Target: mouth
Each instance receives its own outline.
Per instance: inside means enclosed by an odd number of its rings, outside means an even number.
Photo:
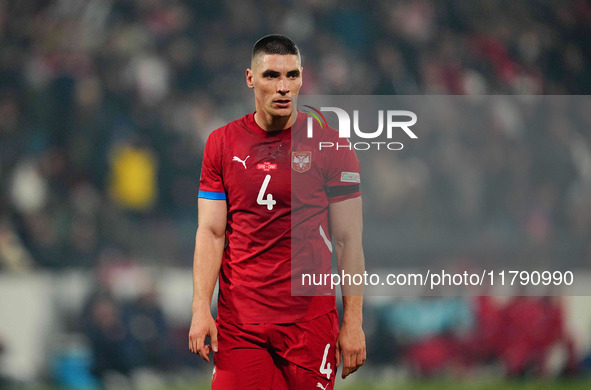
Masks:
[[[278,107],[281,108],[289,108],[291,101],[290,99],[277,99],[272,102]]]

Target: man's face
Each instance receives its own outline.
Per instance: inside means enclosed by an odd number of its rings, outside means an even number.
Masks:
[[[253,60],[251,65],[252,69],[247,69],[246,76],[247,84],[249,88],[253,88],[255,93],[255,100],[257,112],[273,117],[285,117],[291,115],[292,107],[292,103],[295,104],[295,98],[299,92],[302,84],[302,69],[300,66],[299,56],[295,55],[263,54],[257,54]]]

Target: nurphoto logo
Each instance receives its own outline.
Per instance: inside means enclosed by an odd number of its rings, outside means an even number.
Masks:
[[[374,149],[376,150],[385,149],[394,151],[403,149],[404,145],[400,142],[396,141],[392,141],[393,136],[402,130],[410,139],[418,139],[417,135],[409,128],[417,123],[417,116],[414,112],[406,110],[378,110],[378,122],[377,129],[368,132],[360,130],[359,121],[359,110],[353,110],[353,121],[345,110],[337,107],[321,107],[319,110],[311,106],[305,105],[310,111],[306,110],[302,111],[310,115],[307,122],[307,134],[308,138],[313,138],[313,119],[317,121],[321,128],[329,127],[325,117],[322,112],[331,112],[337,115],[338,121],[338,128],[339,138],[343,138],[346,141],[342,143],[326,142],[319,142],[319,150],[332,148],[341,149],[367,150]],[[352,132],[352,128],[355,135],[360,138],[375,141],[367,142],[349,142]],[[379,140],[386,138],[383,142]],[[385,137],[383,134],[385,128]]]

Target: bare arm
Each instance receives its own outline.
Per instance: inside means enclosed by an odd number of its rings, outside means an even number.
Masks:
[[[365,269],[362,242],[362,201],[360,197],[330,204],[329,208],[330,224],[337,257],[337,263],[339,274],[344,272],[352,276],[356,274],[363,275]],[[362,329],[362,319],[363,285],[358,286],[352,285],[342,285],[343,301],[343,319],[336,346],[337,360],[337,368],[340,364],[342,353],[343,366],[342,377],[344,378],[358,369],[366,359],[365,335]]]
[[[225,201],[199,198],[198,202],[199,216],[198,221],[199,225],[197,230],[193,269],[193,289],[192,318],[189,336],[189,348],[192,352],[200,354],[204,360],[209,361],[210,346],[204,344],[206,336],[210,336],[213,351],[217,352],[217,329],[210,311],[212,296],[219,273],[225,241],[225,234],[227,218],[227,207]]]

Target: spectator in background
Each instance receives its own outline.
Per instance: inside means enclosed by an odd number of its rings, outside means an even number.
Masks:
[[[126,382],[140,386],[143,380],[154,381],[161,377],[161,373],[171,368],[174,363],[168,322],[161,308],[155,280],[145,270],[118,252],[104,254],[99,265],[95,271],[97,285],[88,298],[82,312],[82,327],[91,347],[93,358],[93,373],[107,386],[112,383],[112,378],[123,377]]]
[[[110,193],[114,202],[124,208],[140,212],[151,209],[156,201],[157,193],[156,179],[157,173],[157,163],[154,156],[147,148],[140,145],[128,144],[123,144],[113,148],[111,159],[111,178]]]
[[[503,324],[501,314],[501,307],[497,300],[491,296],[477,296],[473,302],[473,308],[475,315],[475,320],[472,328],[465,339],[463,348],[466,355],[466,361],[468,365],[475,364],[485,364],[494,361],[497,355],[497,348],[499,341],[503,336]]]
[[[502,336],[498,337],[497,352],[510,377],[521,377],[529,375],[540,376],[546,376],[549,372],[549,357],[555,348],[560,348],[561,355],[564,356],[557,373],[574,373],[576,366],[573,342],[565,330],[561,304],[559,298],[518,296],[511,299],[502,309]]]
[[[166,370],[172,366],[172,354],[170,350],[170,342],[168,325],[158,301],[154,284],[152,281],[149,287],[144,291],[135,299],[124,307],[122,315],[122,320],[129,335],[132,352],[130,364],[135,368],[146,368],[158,371]]]
[[[100,380],[104,381],[108,375],[114,372],[129,377],[132,371],[134,359],[130,338],[117,303],[108,293],[98,292],[93,295],[85,306],[83,318],[85,333],[89,340],[93,354],[93,372]]]
[[[452,366],[465,364],[465,358],[462,353],[462,340],[473,324],[473,314],[469,305],[465,299],[457,297],[427,297],[420,299],[410,299],[398,302],[388,309],[387,321],[391,333],[394,334],[405,361],[419,375],[433,375],[448,369]]]

